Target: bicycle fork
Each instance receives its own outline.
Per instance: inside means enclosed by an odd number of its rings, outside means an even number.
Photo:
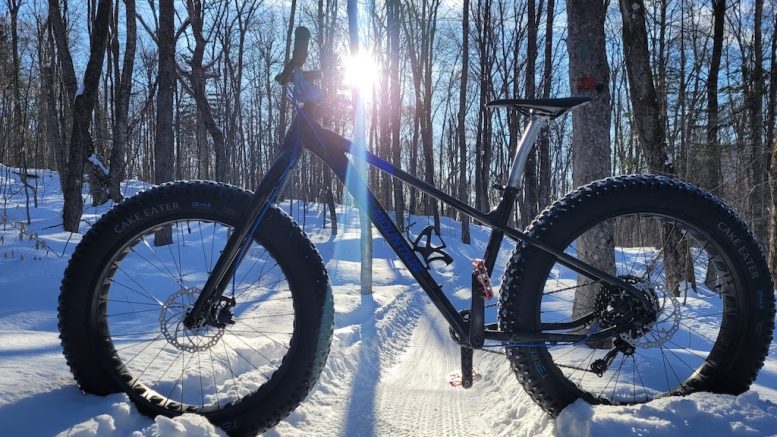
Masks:
[[[301,146],[300,135],[297,119],[293,120],[285,138],[282,149],[255,191],[253,198],[238,224],[229,237],[227,242],[197,299],[184,318],[184,325],[190,329],[197,328],[207,324],[222,326],[226,323],[235,323],[230,312],[235,302],[222,296],[227,288],[230,280],[245,255],[259,224],[264,216],[283,190],[287,182],[290,171],[295,167],[299,157]]]

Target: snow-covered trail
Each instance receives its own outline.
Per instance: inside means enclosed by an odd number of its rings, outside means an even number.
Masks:
[[[376,393],[374,429],[363,429],[380,435],[413,436],[423,433],[451,436],[460,435],[493,435],[492,430],[480,414],[482,406],[486,404],[483,400],[483,391],[476,388],[468,390],[450,385],[447,380],[447,374],[460,368],[459,350],[449,337],[446,322],[433,306],[428,304],[414,331],[406,357],[379,382]]]

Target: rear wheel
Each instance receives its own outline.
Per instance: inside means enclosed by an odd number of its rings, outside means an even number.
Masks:
[[[565,252],[588,261],[647,291],[655,307],[641,315],[642,323],[611,341],[506,350],[516,375],[533,399],[552,415],[558,414],[564,407],[580,397],[592,403],[619,404],[643,403],[662,396],[702,391],[737,394],[747,390],[763,364],[771,340],[774,323],[774,295],[770,275],[760,247],[742,221],[717,198],[690,185],[667,178],[642,175],[608,179],[578,189],[544,211],[530,226],[528,233]],[[642,308],[621,290],[599,284],[564,267],[548,254],[522,244],[509,262],[503,281],[500,314],[501,329],[512,332],[540,330],[543,323],[567,322],[592,313],[595,320],[576,332],[589,332],[594,323],[605,328]]]
[[[191,330],[183,326],[183,318],[196,299],[251,195],[233,187],[208,183],[173,183],[146,191],[111,210],[84,236],[68,266],[61,290],[59,313],[61,337],[68,362],[79,385],[87,392],[103,394],[121,390],[126,392],[144,414],[173,416],[188,412],[202,414],[232,434],[252,434],[272,426],[293,410],[312,388],[324,364],[331,340],[333,313],[331,292],[322,260],[300,228],[278,208],[272,208],[264,215],[244,258],[211,318],[218,322]]]

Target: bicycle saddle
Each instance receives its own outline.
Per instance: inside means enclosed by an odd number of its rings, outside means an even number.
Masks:
[[[556,118],[562,115],[574,107],[584,104],[590,101],[591,97],[568,97],[564,98],[542,99],[500,99],[494,100],[486,104],[486,108],[506,107],[516,110],[527,116],[532,111],[536,114],[547,116],[551,118]]]

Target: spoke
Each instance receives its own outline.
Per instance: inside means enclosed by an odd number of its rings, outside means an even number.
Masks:
[[[133,276],[124,271],[121,267],[114,263],[116,266],[118,271],[122,273],[126,276],[135,284],[143,290],[143,292],[138,291],[131,288],[119,282],[115,279],[115,274],[111,281],[113,283],[117,283],[122,286],[129,289],[134,291],[139,294],[148,298],[162,306],[165,305],[161,301],[152,296],[150,292],[143,287]]]
[[[156,308],[160,306],[164,306],[157,302],[152,303],[135,301],[123,300],[108,300],[108,302],[115,303],[121,303],[134,304],[148,306],[152,306]]]
[[[109,314],[105,316],[109,318],[124,315],[134,314],[141,313],[155,312],[159,311],[158,308],[151,308],[153,309],[142,310],[132,311],[117,313]]]
[[[258,285],[264,276],[264,266],[267,264],[263,264],[262,270],[261,270],[259,275],[258,275],[256,280],[249,284],[242,290],[240,290],[238,294],[233,297],[237,299],[241,296],[248,290],[252,288],[253,286]],[[269,285],[274,285],[285,280],[285,276],[284,278],[278,279],[276,282],[265,285],[266,289]],[[278,264],[276,261],[271,268],[270,266],[270,270],[274,269]]]
[[[262,254],[258,255],[258,260],[253,263],[250,268],[246,271],[238,282],[238,283],[242,283],[259,263],[260,260],[262,264],[262,268],[258,276],[260,278],[262,277],[262,273],[266,260],[262,261],[262,257],[266,254],[269,258],[269,252],[262,247]],[[237,295],[235,298],[237,299]],[[249,250],[250,252],[250,247]]]
[[[660,349],[664,365],[665,375],[667,386],[666,392],[669,393],[671,390],[671,385],[669,381],[667,366],[668,366],[678,383],[680,383],[680,380],[675,371],[673,367],[669,361],[666,357],[664,350],[665,350],[663,346],[661,346]]]
[[[178,359],[180,357],[183,355],[184,351],[180,351],[171,361],[170,364],[160,376],[152,387],[152,389],[153,389],[159,385],[159,384]]]
[[[680,349],[686,351],[692,355],[698,358],[703,361],[707,362],[707,358],[701,356],[697,354],[693,351],[682,346],[678,345],[670,340],[667,341]],[[667,348],[668,351],[674,355],[682,362],[693,371],[697,370],[696,369],[688,364],[679,356],[671,349]]]
[[[254,303],[265,302],[279,300],[283,300],[290,299],[293,297],[291,296],[287,296],[289,297],[284,297],[265,299],[260,299],[252,301],[243,302],[240,304],[244,305]]]
[[[294,313],[287,313],[285,314],[266,315],[247,317],[240,317],[239,320],[264,319],[267,318],[281,317],[288,316],[293,316],[296,314]]]
[[[605,391],[606,391],[610,384],[612,382],[616,375],[618,375],[620,371],[620,365],[618,369],[615,373],[613,373],[607,383],[601,391],[597,397],[601,398],[604,392]],[[622,367],[623,359],[624,359],[622,356],[621,365]]]
[[[237,301],[245,292],[254,287],[254,285],[261,287],[257,280],[252,283],[247,285],[246,287],[239,291],[239,293],[234,297]],[[286,278],[278,279],[279,280],[264,285],[263,288],[269,288],[282,282],[286,282]],[[242,302],[245,303],[247,302]]]
[[[207,349],[209,354],[211,359],[210,358],[211,369],[213,380],[214,392],[216,399],[217,408],[220,409],[219,389],[218,384],[216,378],[216,374],[214,364],[215,358],[212,353],[211,349]]]
[[[689,331],[694,333],[704,338],[713,344],[717,343],[715,342],[717,341],[710,338],[698,331],[687,325],[681,321],[680,324],[681,325],[688,329]],[[715,326],[708,323],[706,324],[708,325]]]
[[[227,361],[227,366],[232,377],[232,381],[235,392],[238,397],[240,396],[240,392],[237,386],[237,378],[232,367],[231,361],[229,357],[229,353],[227,349],[226,341],[221,342],[224,349],[225,357]]]
[[[232,335],[233,337],[237,339],[247,347],[254,352],[263,358],[269,363],[273,365],[277,365],[277,362],[268,358],[263,354],[254,348],[238,336]],[[258,371],[263,374],[268,381],[271,379],[265,374],[249,360],[248,360],[239,353],[236,348],[230,346],[233,350],[250,364]]]
[[[203,374],[201,360],[200,356],[200,352],[198,349],[197,353],[198,369],[198,375],[200,383],[201,395],[201,402],[200,406],[203,407],[205,406],[204,383],[203,380]]]
[[[164,270],[152,262],[137,251],[133,247],[129,250],[133,253],[137,255],[142,259],[148,264],[156,269],[161,273],[179,286],[183,287],[184,285],[176,279],[173,273],[169,270],[164,262],[160,259],[158,254],[152,249],[150,249],[155,256],[162,264],[165,268]],[[150,246],[143,237],[142,240],[146,247],[150,248]]]
[[[228,329],[227,331],[232,334],[239,333],[257,333],[261,334],[282,335],[288,335],[290,336],[294,333],[290,332],[281,332],[263,331],[259,331],[255,329],[246,331],[247,330],[240,330]]]
[[[99,337],[104,338],[112,338],[130,336],[139,336],[150,335],[155,334],[159,332],[158,330],[153,330],[155,331],[137,332],[124,333],[114,334],[102,335]]]
[[[152,359],[148,363],[141,373],[136,377],[133,380],[129,385],[131,386],[135,384],[139,379],[148,369],[156,360],[162,352],[166,347],[168,343],[164,343],[160,349]],[[124,363],[122,367],[127,368],[128,364],[140,354],[136,354],[132,359]]]
[[[590,285],[593,285],[598,283],[598,281],[593,281],[591,282],[585,283],[567,287],[543,293],[545,295],[550,295],[565,291],[566,291],[582,287]]]

